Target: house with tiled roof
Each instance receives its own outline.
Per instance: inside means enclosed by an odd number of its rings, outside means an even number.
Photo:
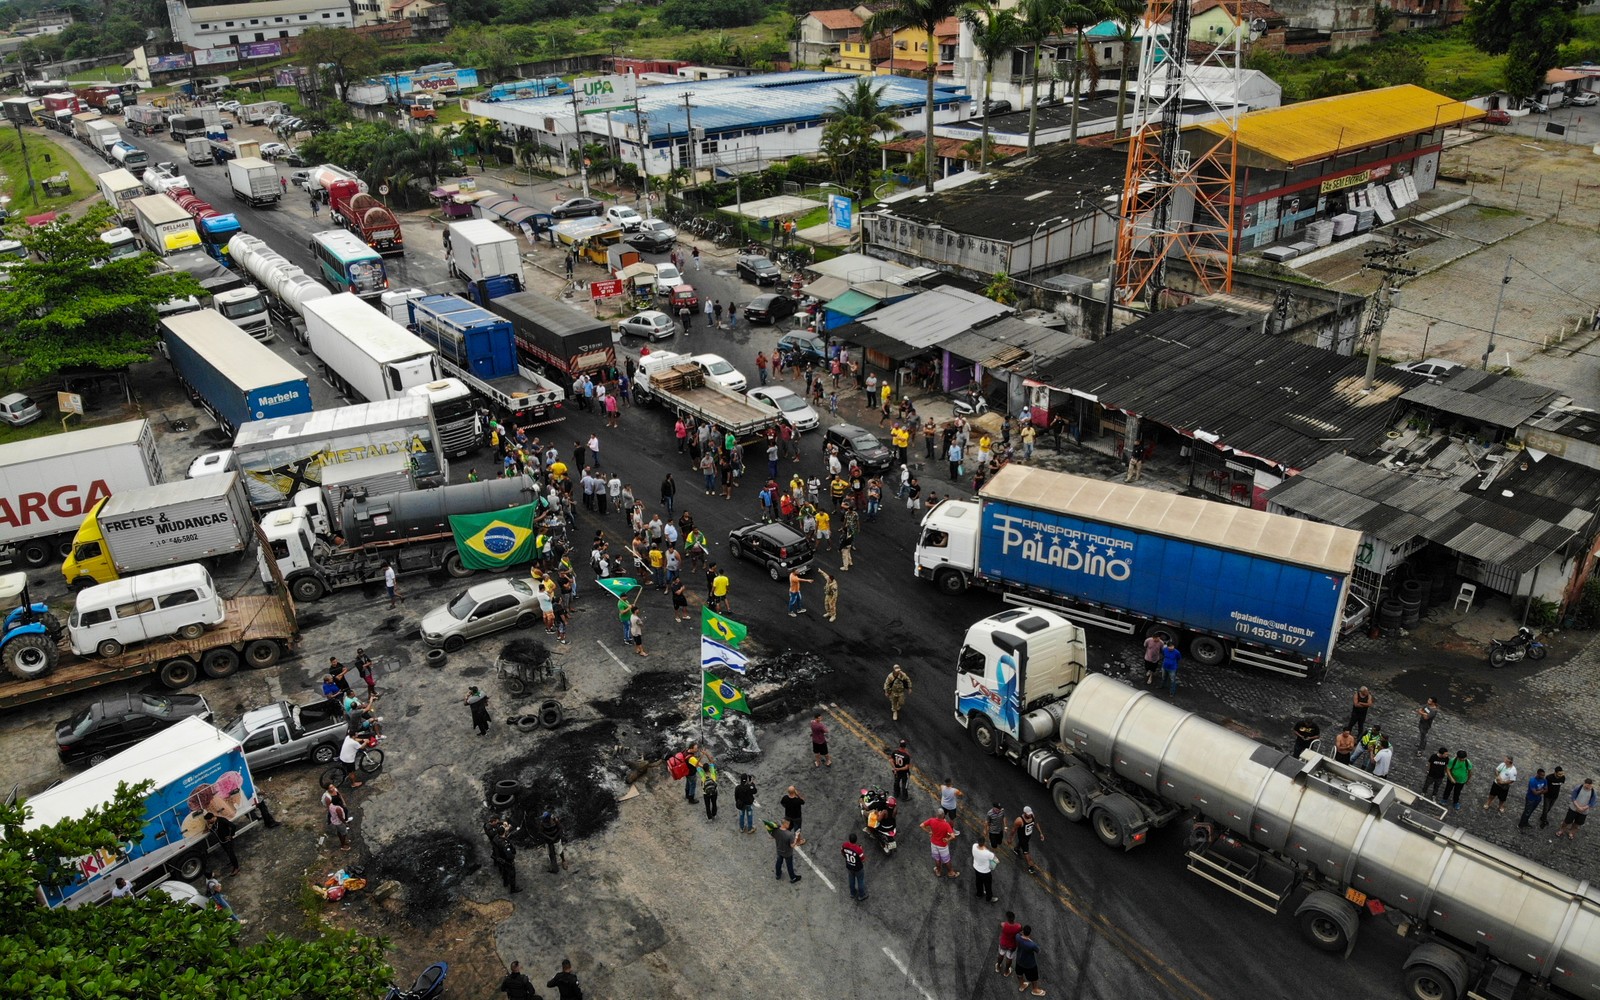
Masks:
[[[854,10],[841,8],[810,11],[798,21],[798,36],[793,44],[792,54],[797,65],[813,66],[822,65],[825,59],[831,63],[838,61],[840,44],[853,35],[859,36],[864,22],[862,16]]]
[[[1237,4],[1226,4],[1219,0],[1198,0],[1191,9],[1189,38],[1192,44],[1207,44],[1213,47],[1229,43],[1236,34],[1246,43],[1274,27],[1281,27],[1287,24],[1287,18],[1277,12],[1271,5],[1260,0],[1238,0]],[[1233,12],[1235,6],[1238,11],[1237,18]]]

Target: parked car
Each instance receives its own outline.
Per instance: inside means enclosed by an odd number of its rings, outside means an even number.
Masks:
[[[523,578],[502,578],[474,585],[462,591],[447,603],[423,615],[420,627],[422,638],[429,645],[453,651],[461,648],[470,639],[514,626],[528,628],[542,621],[537,598],[531,586]]]
[[[821,338],[809,333],[793,332],[784,335],[778,340],[777,351],[801,361],[827,361],[828,357],[826,344]]]
[[[679,284],[671,290],[670,303],[671,311],[675,314],[679,307],[685,306],[692,310],[696,309],[700,302],[697,292],[694,287],[688,284]]]
[[[293,167],[309,167],[310,161],[298,152],[298,151],[292,150],[283,158],[286,165]]]
[[[682,274],[677,267],[669,263],[663,263],[656,266],[656,283],[660,294],[667,295],[673,290],[685,282]]]
[[[859,464],[865,472],[886,472],[891,465],[892,453],[882,441],[865,429],[851,424],[838,424],[826,429],[823,444],[824,453],[830,444],[837,447],[841,462],[847,467],[852,460]]]
[[[747,558],[764,565],[770,578],[775,581],[784,580],[792,569],[804,569],[814,555],[813,545],[806,537],[783,523],[747,524],[733,529],[729,536],[729,553],[736,559]]]
[[[669,250],[677,240],[677,230],[664,220],[658,218],[644,219],[637,231],[629,237],[629,242],[642,250],[657,252]]]
[[[56,724],[56,739],[59,759],[65,764],[85,762],[92,766],[186,718],[195,717],[211,723],[213,714],[206,699],[202,695],[167,692],[158,694],[128,694],[91,704],[73,716]]]
[[[795,431],[803,432],[820,426],[820,417],[804,398],[787,388],[780,386],[764,386],[751,390],[746,394],[752,403],[765,408],[778,410]]]
[[[1001,99],[992,99],[984,103],[984,114],[989,115],[1001,115],[1011,113],[1014,107],[1009,100]]]
[[[292,173],[290,177],[290,182],[292,186],[299,188],[305,188],[309,181],[309,171],[303,170],[299,170]]]
[[[285,144],[281,142],[269,142],[261,144],[260,153],[263,158],[274,159],[287,155],[290,151],[289,147]]]
[[[38,420],[42,415],[35,401],[25,394],[14,392],[0,398],[0,421],[11,426],[20,427]]]
[[[1528,99],[1524,105],[1525,110],[1535,113],[1541,114],[1548,113],[1550,107],[1546,102],[1535,99]]]
[[[798,308],[798,304],[792,297],[779,293],[768,293],[753,298],[743,309],[744,315],[750,323],[759,323],[774,324],[792,316]]]
[[[178,905],[200,909],[208,909],[212,904],[210,897],[190,883],[177,879],[168,879],[154,885],[145,893],[146,897]]]
[[[1503,109],[1494,109],[1486,112],[1484,120],[1485,124],[1499,126],[1511,125],[1512,117],[1508,111]]]
[[[1423,360],[1393,366],[1399,370],[1420,374],[1436,381],[1443,380],[1455,372],[1466,368],[1463,364],[1439,358],[1431,358]]]
[[[217,106],[220,110],[232,113],[238,111],[241,106],[241,102],[234,100],[221,101]]]
[[[1592,93],[1582,93],[1571,96],[1568,100],[1569,106],[1584,107],[1595,106],[1600,103],[1600,95]]]
[[[782,277],[782,272],[772,261],[762,255],[746,254],[737,257],[736,270],[739,277],[748,279],[758,285],[776,284]]]
[[[620,205],[614,205],[604,211],[606,221],[619,225],[626,232],[632,233],[638,230],[644,221],[642,216],[631,207]]]
[[[646,310],[621,321],[618,325],[619,332],[624,336],[640,337],[650,340],[669,339],[677,333],[676,322],[664,312],[656,310]]]
[[[574,197],[557,203],[550,208],[548,214],[557,219],[576,218],[601,215],[605,209],[604,204],[596,199],[583,197]]]
[[[747,385],[747,378],[728,361],[716,354],[698,354],[693,356],[693,361],[700,367],[706,378],[734,392],[743,392]]]

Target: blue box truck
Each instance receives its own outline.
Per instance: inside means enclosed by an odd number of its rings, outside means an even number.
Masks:
[[[915,552],[916,574],[954,595],[974,586],[1002,593],[1009,602],[1057,609],[1079,624],[1098,626],[1141,639],[1154,634],[1178,643],[1192,662],[1211,667],[1228,661],[1297,676],[1320,677],[1329,663],[1341,624],[1360,534],[1348,529],[1232,505],[1011,464],[992,477],[975,501],[945,501],[924,516]]]
[[[307,376],[212,308],[165,317],[161,322],[163,349],[179,379],[194,400],[210,414],[230,437],[249,421],[311,412],[313,405]]]
[[[152,781],[153,788],[145,797],[144,826],[115,850],[107,849],[77,858],[59,858],[53,878],[38,887],[39,902],[50,907],[74,907],[107,901],[119,876],[140,890],[169,876],[192,881],[204,872],[210,836],[206,814],[229,818],[242,833],[255,825],[256,788],[240,742],[197,717],[189,717],[99,764],[25,801],[32,811],[25,828],[32,830],[55,825],[111,803],[119,784]]]
[[[563,420],[560,404],[565,394],[561,387],[521,364],[518,356],[515,329],[511,321],[458,296],[439,294],[408,298],[411,329],[426,343],[436,348],[442,370],[464,382],[472,391],[491,404],[498,414],[524,426],[538,426]]]

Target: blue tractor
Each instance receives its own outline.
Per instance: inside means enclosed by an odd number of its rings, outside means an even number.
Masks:
[[[0,659],[9,673],[20,679],[31,679],[48,673],[57,665],[62,627],[58,618],[50,612],[47,604],[30,602],[28,576],[21,571],[0,575],[0,600],[16,603],[5,615],[3,636],[0,636]]]

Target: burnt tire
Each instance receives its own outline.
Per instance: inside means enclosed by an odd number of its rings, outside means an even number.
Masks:
[[[564,720],[564,709],[558,701],[548,700],[541,704],[538,714],[539,722],[543,727],[551,729],[559,727]]]
[[[444,667],[448,659],[448,655],[443,648],[433,648],[428,650],[425,656],[425,661],[428,666],[436,669]]]
[[[539,715],[531,713],[515,717],[512,723],[519,732],[530,733],[537,731],[540,727]]]
[[[206,676],[213,679],[224,679],[237,673],[241,665],[241,659],[237,651],[229,647],[218,647],[206,652],[202,658],[201,667]]]
[[[56,665],[59,653],[58,645],[45,634],[30,633],[17,636],[6,642],[0,653],[8,673],[19,679],[32,679],[49,673]]]
[[[506,686],[509,692],[514,695],[521,695],[526,693],[529,684],[519,677],[509,676],[505,678]]]
[[[246,646],[244,652],[244,658],[247,665],[252,669],[264,669],[275,665],[279,662],[282,652],[281,646],[275,640],[261,639],[249,642]]]
[[[170,689],[180,689],[193,683],[199,676],[199,669],[193,661],[179,658],[164,662],[159,669],[159,677],[164,686]]]
[[[999,750],[999,743],[997,733],[991,722],[987,717],[980,715],[970,721],[968,728],[972,739],[982,752],[988,755],[995,755]]]

